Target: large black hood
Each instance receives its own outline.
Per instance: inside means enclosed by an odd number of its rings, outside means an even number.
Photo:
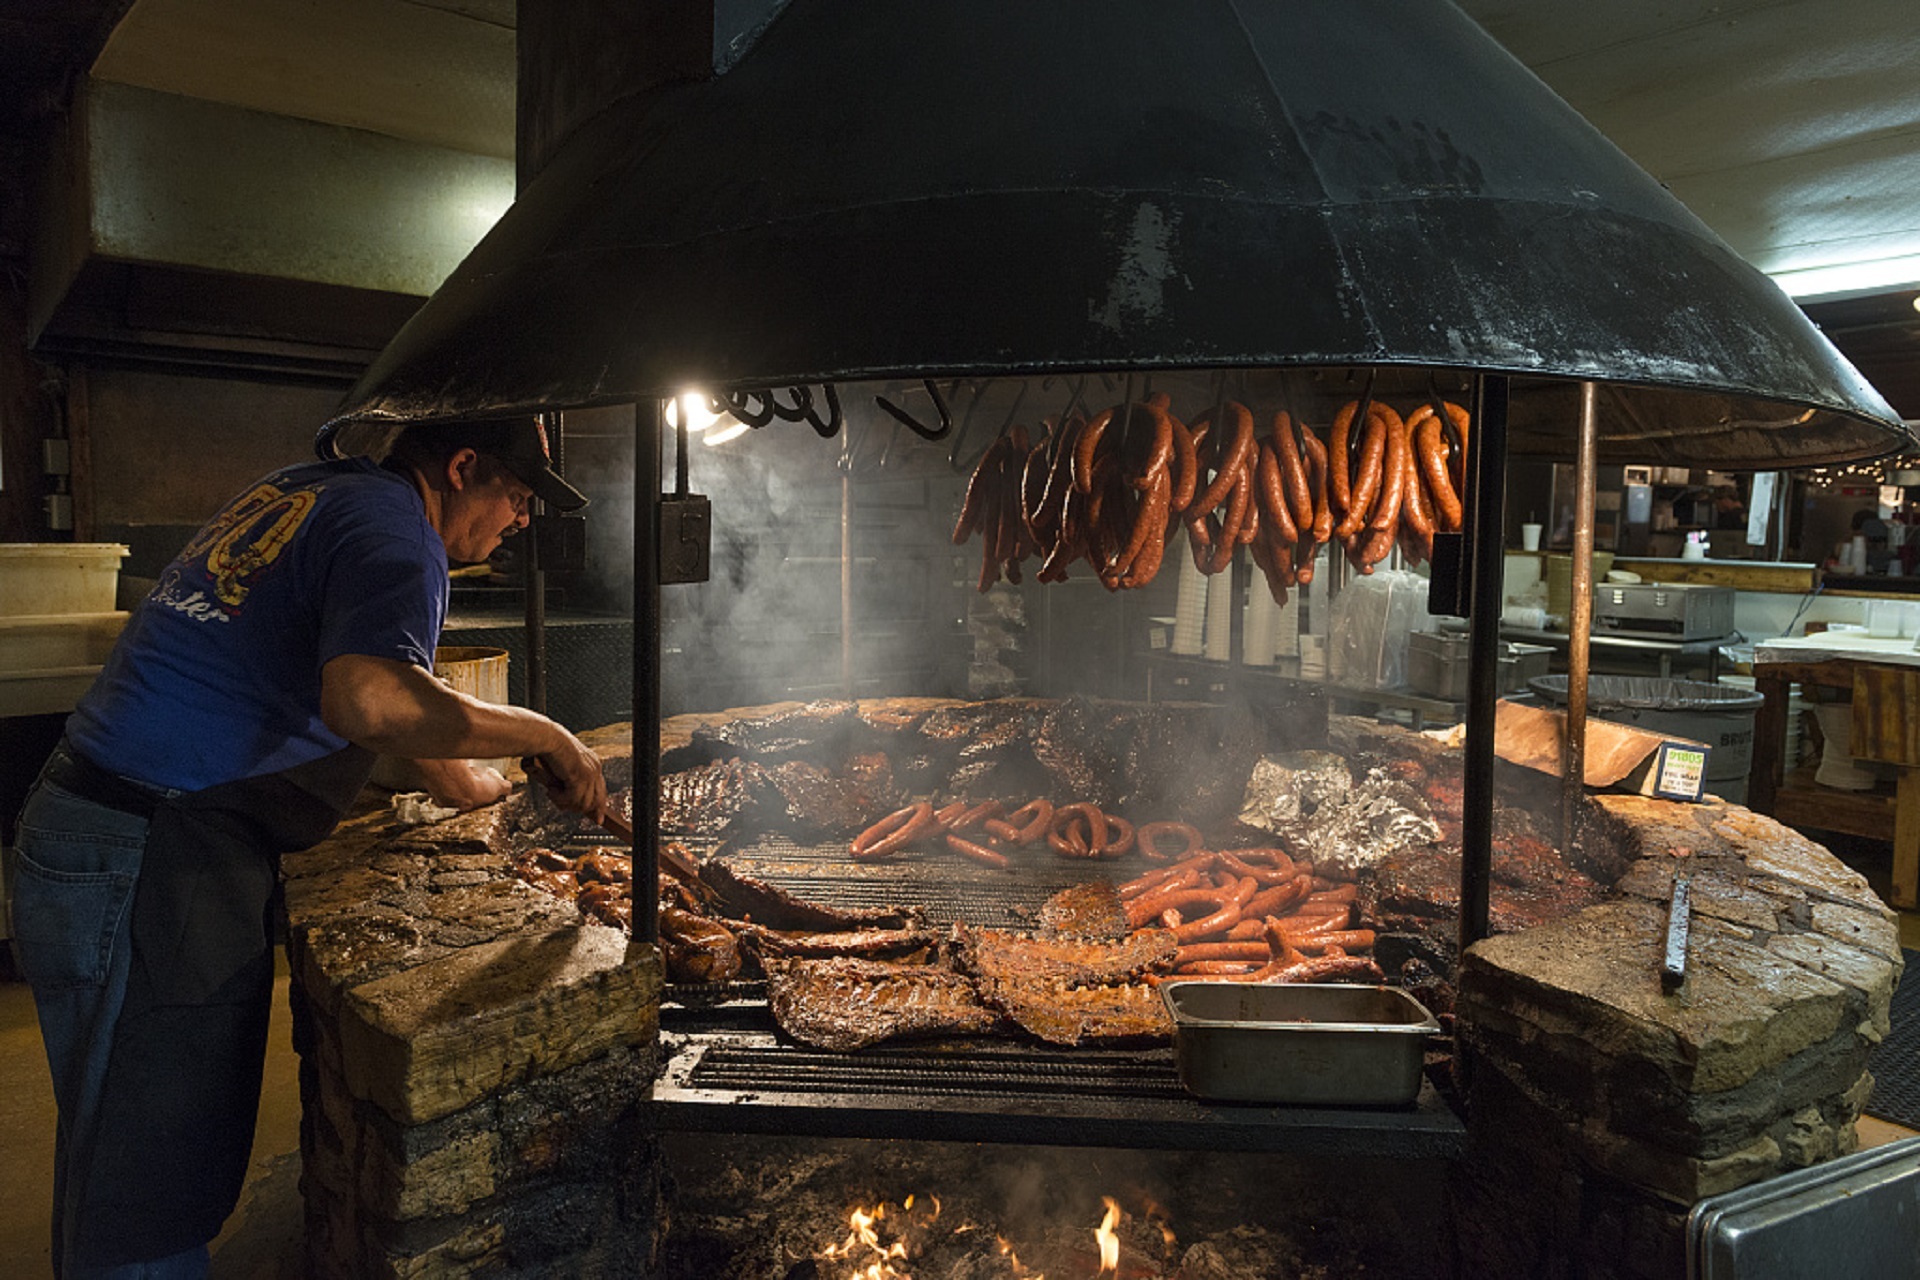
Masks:
[[[381,355],[342,408],[341,419],[408,420],[625,402],[683,389],[1080,370],[1335,367],[1513,373],[1513,448],[1564,453],[1573,418],[1571,380],[1602,380],[1601,447],[1614,455],[1725,466],[1803,465],[1912,447],[1895,414],[1784,296],[1446,0],[928,0],[876,6],[845,0],[793,0],[724,75],[622,100],[573,134],[494,229]]]

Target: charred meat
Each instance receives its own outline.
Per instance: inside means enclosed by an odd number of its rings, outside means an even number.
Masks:
[[[768,882],[739,873],[722,858],[714,858],[701,865],[701,881],[714,890],[727,916],[751,921],[769,928],[824,932],[865,928],[901,928],[910,924],[908,913],[889,909],[849,911],[807,902]]]
[[[742,757],[765,763],[801,759],[836,766],[850,754],[854,733],[860,722],[855,704],[843,701],[817,701],[758,717],[733,719],[714,726],[697,726],[692,733],[692,748],[715,759]]]
[[[765,776],[769,792],[759,813],[755,814],[756,823],[791,833],[798,840],[845,838],[897,807],[897,793],[892,790],[890,771],[868,770],[869,782],[849,774],[836,774],[807,761],[793,760],[768,769]]]
[[[910,953],[927,951],[937,943],[939,937],[931,930],[917,927],[816,932],[773,929],[749,923],[740,926],[739,935],[753,952],[764,961],[786,958],[817,958],[842,957],[898,959]]]
[[[738,939],[726,926],[705,917],[673,907],[665,907],[659,914],[659,937],[669,980],[674,982],[711,983],[731,981],[740,975],[742,960]]]
[[[1061,890],[1046,901],[1039,910],[1036,918],[1042,932],[1048,936],[1114,940],[1125,936],[1130,926],[1122,900],[1115,885],[1110,880],[1095,880]]]
[[[988,982],[1031,982],[1068,987],[1094,986],[1127,981],[1172,969],[1179,945],[1170,929],[1146,928],[1117,941],[1043,937],[956,924],[952,933],[958,967]]]
[[[743,817],[757,811],[769,787],[765,768],[757,763],[735,760],[723,760],[675,772],[662,778],[660,788],[659,821],[662,830],[701,836],[726,835]]]
[[[1075,987],[1036,981],[982,982],[982,993],[987,1003],[998,1009],[1022,1029],[1047,1043],[1069,1047],[1092,1043],[1136,1043],[1165,1042],[1172,1034],[1171,1021],[1157,987],[1144,983],[1125,983],[1105,986]]]
[[[923,965],[902,965],[843,958],[816,960],[798,959],[775,963],[769,975],[768,998],[777,1026],[793,1039],[825,1049],[852,1050],[895,1038],[982,1034],[1000,1027],[1000,1014],[981,1001],[970,980],[947,969]]]

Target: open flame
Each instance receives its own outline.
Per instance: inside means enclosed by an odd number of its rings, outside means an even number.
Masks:
[[[1119,1268],[1119,1240],[1114,1230],[1121,1218],[1121,1211],[1117,1202],[1111,1197],[1102,1197],[1106,1212],[1101,1224],[1094,1232],[1100,1255],[1099,1277],[1118,1276]]]
[[[939,1197],[928,1197],[929,1207],[915,1213],[915,1196],[909,1194],[896,1212],[890,1213],[888,1203],[882,1202],[869,1209],[857,1205],[849,1213],[850,1232],[841,1244],[823,1249],[820,1260],[850,1262],[852,1269],[838,1274],[845,1280],[913,1280],[906,1264],[912,1256],[915,1232],[923,1236],[942,1217]],[[962,1225],[955,1233],[970,1230],[970,1225]]]
[[[850,1233],[841,1245],[828,1247],[823,1253],[824,1260],[851,1261],[856,1269],[847,1273],[847,1280],[910,1280],[910,1274],[893,1266],[907,1258],[907,1247],[904,1239],[895,1239],[883,1245],[878,1228],[887,1218],[887,1206],[883,1201],[870,1210],[856,1206],[849,1213]],[[901,1209],[903,1213],[911,1209],[911,1195]]]
[[[849,1211],[847,1237],[839,1244],[825,1247],[818,1261],[845,1264],[845,1268],[830,1271],[836,1280],[913,1280],[913,1259],[928,1261],[928,1250],[980,1229],[970,1222],[941,1228],[937,1237],[932,1229],[941,1217],[940,1200],[929,1196],[930,1207],[915,1211],[915,1197],[909,1195],[898,1208],[884,1202],[868,1207],[856,1206]],[[1093,1232],[1100,1262],[1096,1280],[1119,1280],[1121,1258],[1118,1228],[1125,1214],[1115,1197],[1103,1196],[1104,1216]],[[1014,1244],[1003,1235],[993,1235],[996,1253],[1006,1263],[1008,1280],[1047,1280],[1046,1272],[1029,1269],[1018,1257]],[[1176,1241],[1159,1205],[1146,1204],[1146,1219],[1158,1228],[1170,1253]]]

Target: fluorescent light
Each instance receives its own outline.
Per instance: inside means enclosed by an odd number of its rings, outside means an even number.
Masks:
[[[1884,292],[1920,286],[1920,252],[1864,261],[1791,268],[1769,272],[1770,278],[1794,300],[1802,302],[1842,296]]]

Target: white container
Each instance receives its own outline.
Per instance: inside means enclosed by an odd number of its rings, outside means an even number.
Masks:
[[[435,652],[434,675],[457,691],[494,705],[506,705],[509,701],[509,655],[506,649],[477,646],[443,646]],[[412,761],[399,757],[381,756],[376,761],[370,781],[397,791],[423,790],[425,780]],[[491,767],[503,773],[515,763],[511,758],[471,760],[476,767]]]
[[[1871,791],[1882,781],[1883,770],[1873,762],[1858,761],[1850,755],[1851,719],[1851,703],[1824,703],[1815,705],[1814,709],[1824,741],[1820,766],[1815,773],[1815,782],[1819,785],[1847,791]]]
[[[115,610],[119,568],[129,549],[126,545],[105,543],[0,543],[0,618],[55,614],[100,614]]]
[[[125,611],[98,613],[50,614],[0,618],[0,674],[103,664],[130,615]]]

